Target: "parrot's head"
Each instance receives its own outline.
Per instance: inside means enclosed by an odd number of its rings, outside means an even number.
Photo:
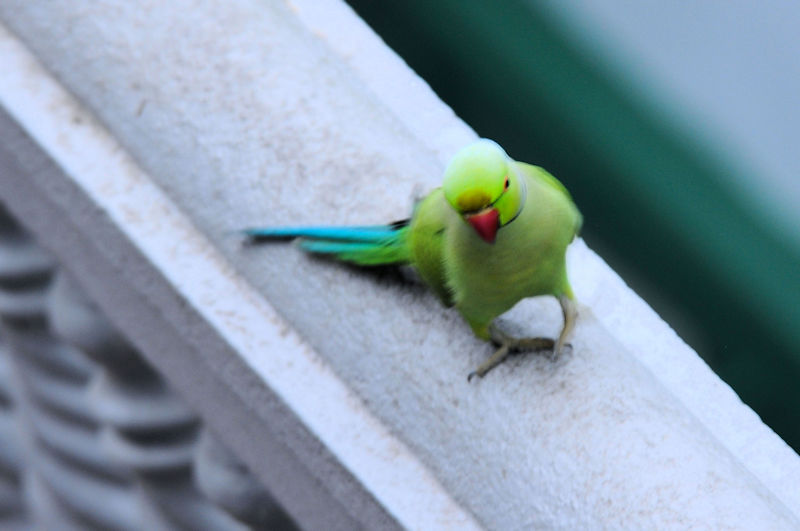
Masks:
[[[524,203],[526,193],[524,180],[516,173],[513,162],[499,145],[489,139],[481,139],[458,151],[449,163],[444,174],[443,189],[446,200],[461,217],[472,226],[479,236],[488,243],[494,243],[498,230],[512,222],[519,214]]]

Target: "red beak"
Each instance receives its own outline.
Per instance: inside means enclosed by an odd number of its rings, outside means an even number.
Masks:
[[[467,216],[466,220],[475,230],[482,239],[488,243],[493,244],[496,238],[496,234],[499,226],[499,214],[498,210],[494,208],[490,208],[477,214]]]

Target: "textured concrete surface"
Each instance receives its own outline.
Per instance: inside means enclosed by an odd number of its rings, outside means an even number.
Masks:
[[[0,102],[55,162],[55,169],[36,171],[40,162],[16,162],[30,174],[0,187],[1,193],[59,257],[85,270],[74,272],[117,323],[218,431],[223,440],[259,475],[296,518],[304,509],[298,501],[318,497],[333,522],[457,528],[476,523],[492,528],[791,528],[799,525],[798,459],[606,265],[579,240],[570,251],[569,264],[582,309],[571,352],[555,364],[535,355],[512,360],[480,382],[467,384],[465,375],[492,351],[474,338],[455,312],[444,309],[421,288],[308,258],[290,246],[243,248],[229,231],[254,224],[380,222],[404,217],[414,194],[436,185],[446,157],[473,134],[339,2],[159,2],[74,4],[12,1],[0,4],[0,17],[80,101],[73,100],[30,60],[7,33],[0,40],[3,60],[16,75],[0,81]],[[554,334],[561,322],[555,301],[536,299],[519,304],[506,319],[532,333]],[[308,526],[320,526],[325,518],[305,515]]]

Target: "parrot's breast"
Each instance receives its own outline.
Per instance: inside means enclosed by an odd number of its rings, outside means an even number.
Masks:
[[[444,246],[445,275],[458,309],[472,325],[489,323],[496,317],[508,310],[523,298],[549,294],[558,294],[564,285],[566,248],[574,236],[574,217],[576,211],[570,200],[557,191],[528,177],[528,198],[518,218],[498,231],[494,244],[483,241],[468,224],[456,216],[456,222],[449,226]]]

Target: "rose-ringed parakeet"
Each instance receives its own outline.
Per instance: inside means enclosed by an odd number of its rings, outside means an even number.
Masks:
[[[482,139],[459,150],[446,167],[442,187],[435,189],[416,204],[410,219],[386,225],[354,227],[304,227],[254,228],[243,231],[252,242],[299,238],[300,247],[306,251],[365,266],[396,264],[411,264],[446,306],[455,306],[478,337],[499,344],[499,350],[469,376],[483,376],[502,361],[510,351],[553,349],[554,358],[560,354],[577,316],[576,303],[567,275],[565,255],[567,247],[581,228],[582,218],[565,187],[542,168],[512,160],[496,142]],[[564,325],[558,339],[510,337],[491,323],[522,299],[540,295],[551,295],[557,298],[563,311]]]

